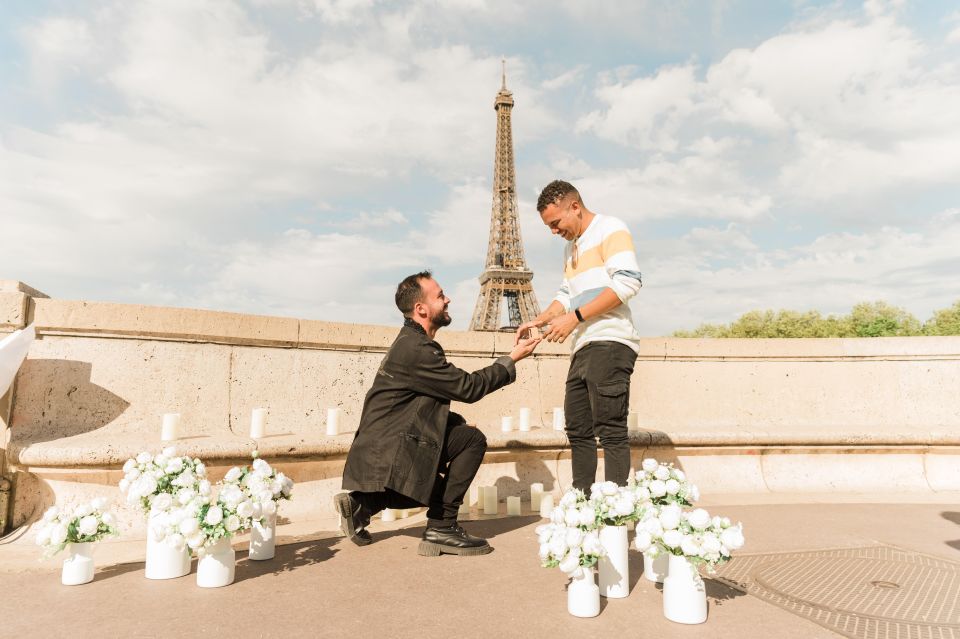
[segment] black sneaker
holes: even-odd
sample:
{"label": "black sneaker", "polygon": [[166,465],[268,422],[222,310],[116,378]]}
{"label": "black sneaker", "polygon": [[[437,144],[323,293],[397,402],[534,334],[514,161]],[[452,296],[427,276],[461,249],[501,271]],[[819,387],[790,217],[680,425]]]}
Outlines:
{"label": "black sneaker", "polygon": [[418,548],[418,554],[422,556],[439,556],[444,553],[465,556],[486,555],[494,550],[485,539],[469,535],[464,529],[457,524],[447,527],[427,527]]}
{"label": "black sneaker", "polygon": [[340,516],[340,528],[344,535],[354,543],[360,546],[370,545],[373,541],[372,537],[365,527],[369,522],[369,518],[364,518],[362,505],[347,493],[338,493],[334,499],[335,507]]}

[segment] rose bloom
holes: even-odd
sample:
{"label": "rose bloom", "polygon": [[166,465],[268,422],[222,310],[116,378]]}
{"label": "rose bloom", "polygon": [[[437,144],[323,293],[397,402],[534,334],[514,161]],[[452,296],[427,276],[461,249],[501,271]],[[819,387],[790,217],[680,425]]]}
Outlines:
{"label": "rose bloom", "polygon": [[580,559],[579,554],[570,553],[559,563],[559,568],[565,573],[570,574],[576,572],[580,567]]}
{"label": "rose bloom", "polygon": [[233,532],[240,528],[241,523],[239,518],[235,515],[231,515],[227,518],[225,526],[228,531]]}
{"label": "rose bloom", "polygon": [[701,508],[697,508],[689,513],[687,516],[687,520],[694,529],[701,530],[706,529],[711,523],[711,518],[707,511]]}
{"label": "rose bloom", "polygon": [[670,469],[665,466],[660,466],[655,470],[653,474],[656,479],[663,481],[665,481],[670,478]]}
{"label": "rose bloom", "polygon": [[680,489],[680,484],[674,479],[670,479],[665,482],[665,489],[667,494],[674,495],[678,493]]}
{"label": "rose bloom", "polygon": [[224,482],[236,482],[240,478],[241,472],[240,468],[236,467],[232,467],[226,474],[224,478]]}
{"label": "rose bloom", "polygon": [[720,539],[722,544],[731,550],[736,550],[742,547],[745,541],[740,527],[738,526],[723,529]]}
{"label": "rose bloom", "polygon": [[102,515],[101,519],[104,524],[108,526],[113,526],[115,523],[115,519],[114,515],[110,512],[106,512]]}
{"label": "rose bloom", "polygon": [[645,530],[641,530],[636,533],[634,541],[635,548],[641,552],[645,552],[653,543],[653,539],[651,534]]}
{"label": "rose bloom", "polygon": [[188,537],[196,533],[199,528],[199,524],[195,518],[185,518],[180,523],[178,528],[180,533],[185,537]]}
{"label": "rose bloom", "polygon": [[99,523],[96,517],[92,515],[88,515],[80,519],[78,527],[80,533],[85,536],[89,536],[95,534],[99,528]]}
{"label": "rose bloom", "polygon": [[209,525],[216,525],[220,523],[223,518],[223,514],[222,509],[218,506],[211,506],[205,515],[204,522]]}
{"label": "rose bloom", "polygon": [[641,467],[644,471],[652,473],[658,468],[659,464],[656,459],[651,458],[647,458],[642,461]]}
{"label": "rose bloom", "polygon": [[666,507],[661,510],[659,517],[660,523],[665,530],[675,529],[679,524],[681,516],[680,510],[677,508],[672,508]]}
{"label": "rose bloom", "polygon": [[677,530],[667,530],[663,535],[661,539],[664,545],[670,548],[676,548],[682,543],[683,537],[682,533]]}

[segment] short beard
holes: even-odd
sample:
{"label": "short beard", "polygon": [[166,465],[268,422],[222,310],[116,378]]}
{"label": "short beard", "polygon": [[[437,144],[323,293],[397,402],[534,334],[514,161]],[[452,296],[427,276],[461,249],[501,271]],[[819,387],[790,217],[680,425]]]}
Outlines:
{"label": "short beard", "polygon": [[438,315],[430,319],[432,326],[438,329],[450,325],[452,321],[452,319],[447,311],[443,311]]}

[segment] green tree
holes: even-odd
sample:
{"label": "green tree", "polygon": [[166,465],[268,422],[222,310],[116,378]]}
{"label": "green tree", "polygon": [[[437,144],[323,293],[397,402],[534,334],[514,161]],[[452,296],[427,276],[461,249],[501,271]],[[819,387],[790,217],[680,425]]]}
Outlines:
{"label": "green tree", "polygon": [[935,311],[933,317],[924,324],[923,333],[927,335],[943,336],[950,335],[960,335],[960,301],[957,301],[952,307]]}
{"label": "green tree", "polygon": [[909,336],[922,334],[920,322],[911,314],[903,309],[888,304],[882,301],[870,303],[861,303],[854,306],[849,317],[850,326],[854,335],[860,337]]}

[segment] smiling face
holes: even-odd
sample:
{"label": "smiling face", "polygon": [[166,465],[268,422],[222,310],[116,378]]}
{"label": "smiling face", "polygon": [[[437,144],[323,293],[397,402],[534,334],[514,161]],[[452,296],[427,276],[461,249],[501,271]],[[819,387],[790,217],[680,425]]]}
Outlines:
{"label": "smiling face", "polygon": [[540,214],[542,221],[550,230],[552,234],[561,236],[564,240],[571,241],[580,236],[582,229],[582,209],[579,202],[574,194],[569,194],[556,203],[548,204]]}
{"label": "smiling face", "polygon": [[425,278],[420,281],[422,293],[422,298],[416,305],[414,311],[427,319],[434,328],[438,328],[448,326],[452,320],[447,310],[451,300],[446,296],[438,283],[433,278]]}

